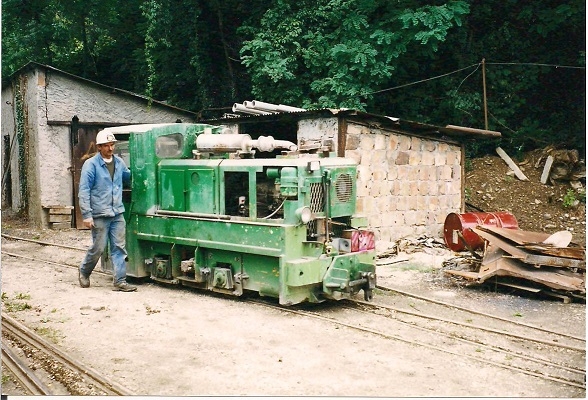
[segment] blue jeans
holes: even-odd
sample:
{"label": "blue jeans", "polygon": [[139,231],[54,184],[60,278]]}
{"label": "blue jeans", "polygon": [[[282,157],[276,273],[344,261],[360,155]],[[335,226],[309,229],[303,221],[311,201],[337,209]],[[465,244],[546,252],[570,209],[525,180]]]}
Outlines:
{"label": "blue jeans", "polygon": [[80,269],[81,274],[88,278],[92,272],[105,249],[108,240],[110,246],[110,253],[113,265],[113,280],[114,284],[119,284],[126,281],[126,266],[125,262],[127,255],[125,247],[125,221],[122,213],[114,217],[100,217],[94,219],[94,226],[92,229],[92,245],[88,250],[81,264]]}

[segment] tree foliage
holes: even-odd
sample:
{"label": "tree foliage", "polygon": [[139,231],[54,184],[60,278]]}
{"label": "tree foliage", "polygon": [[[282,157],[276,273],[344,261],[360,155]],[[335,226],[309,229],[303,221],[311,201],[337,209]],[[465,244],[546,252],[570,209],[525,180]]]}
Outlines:
{"label": "tree foliage", "polygon": [[439,6],[417,6],[412,2],[413,8],[400,2],[396,3],[383,0],[328,0],[291,2],[286,0],[281,0],[261,18],[260,28],[244,26],[241,30],[253,38],[244,43],[241,52],[244,64],[248,67],[253,84],[253,94],[260,97],[269,86],[273,89],[268,100],[289,102],[311,108],[332,107],[345,107],[365,110],[369,100],[373,98],[370,94],[389,81],[405,56],[410,53],[429,54],[437,50],[451,28],[460,25],[469,8],[465,1],[452,1]]}
{"label": "tree foliage", "polygon": [[310,108],[343,107],[439,125],[453,124],[485,129],[485,99],[487,106],[488,129],[501,131],[504,137],[499,141],[477,142],[468,148],[474,153],[492,150],[498,143],[512,153],[553,144],[585,150],[585,1],[576,0],[497,1],[467,0],[312,0],[241,1],[199,0],[2,0],[2,74],[5,79],[29,61],[43,63],[98,82],[135,92],[194,111],[230,107],[231,103],[254,99]]}

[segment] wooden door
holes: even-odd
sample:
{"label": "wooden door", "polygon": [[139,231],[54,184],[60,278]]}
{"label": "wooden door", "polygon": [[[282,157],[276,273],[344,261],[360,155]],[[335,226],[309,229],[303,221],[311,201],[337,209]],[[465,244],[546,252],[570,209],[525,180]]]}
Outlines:
{"label": "wooden door", "polygon": [[98,151],[95,144],[96,135],[100,130],[104,129],[104,126],[81,125],[77,125],[73,133],[73,147],[72,151],[73,159],[73,171],[74,199],[75,225],[77,229],[86,229],[83,224],[83,220],[80,209],[78,195],[81,170],[84,162]]}

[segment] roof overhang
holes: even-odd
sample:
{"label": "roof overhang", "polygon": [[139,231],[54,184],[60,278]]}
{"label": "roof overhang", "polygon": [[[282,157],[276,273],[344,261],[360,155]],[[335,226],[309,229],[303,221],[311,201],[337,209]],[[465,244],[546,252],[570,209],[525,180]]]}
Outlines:
{"label": "roof overhang", "polygon": [[306,119],[327,118],[338,117],[373,126],[398,132],[404,134],[441,138],[445,137],[460,141],[484,138],[484,139],[501,138],[501,132],[451,125],[446,125],[445,127],[405,120],[399,118],[368,113],[360,111],[348,109],[319,109],[305,111],[285,112],[263,115],[237,115],[214,119],[204,120],[200,122],[215,124],[235,124],[268,123],[275,121],[283,122],[292,121],[298,121]]}

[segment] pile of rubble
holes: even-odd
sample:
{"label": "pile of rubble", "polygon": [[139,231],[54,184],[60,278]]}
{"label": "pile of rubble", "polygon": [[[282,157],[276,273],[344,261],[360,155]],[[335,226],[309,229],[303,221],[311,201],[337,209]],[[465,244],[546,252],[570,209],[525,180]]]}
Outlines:
{"label": "pile of rubble", "polygon": [[385,251],[378,253],[377,258],[385,258],[397,255],[400,253],[404,253],[408,254],[418,252],[423,252],[431,254],[438,252],[437,249],[443,249],[443,252],[447,250],[446,246],[442,239],[423,235],[414,237],[408,237],[402,238],[394,242],[392,246]]}
{"label": "pile of rubble", "polygon": [[[572,236],[569,231],[561,231],[551,235],[545,233],[503,228],[492,226],[477,226],[471,230],[485,241],[482,255],[472,251],[472,258],[452,259],[445,266],[453,266],[458,268],[445,270],[446,274],[462,277],[471,282],[481,284],[490,281],[497,284],[536,293],[542,293],[562,298],[566,302],[570,302],[572,297],[585,300],[585,279],[586,275],[585,248],[571,242]],[[468,271],[463,270],[464,265],[469,265],[472,270]]]}

